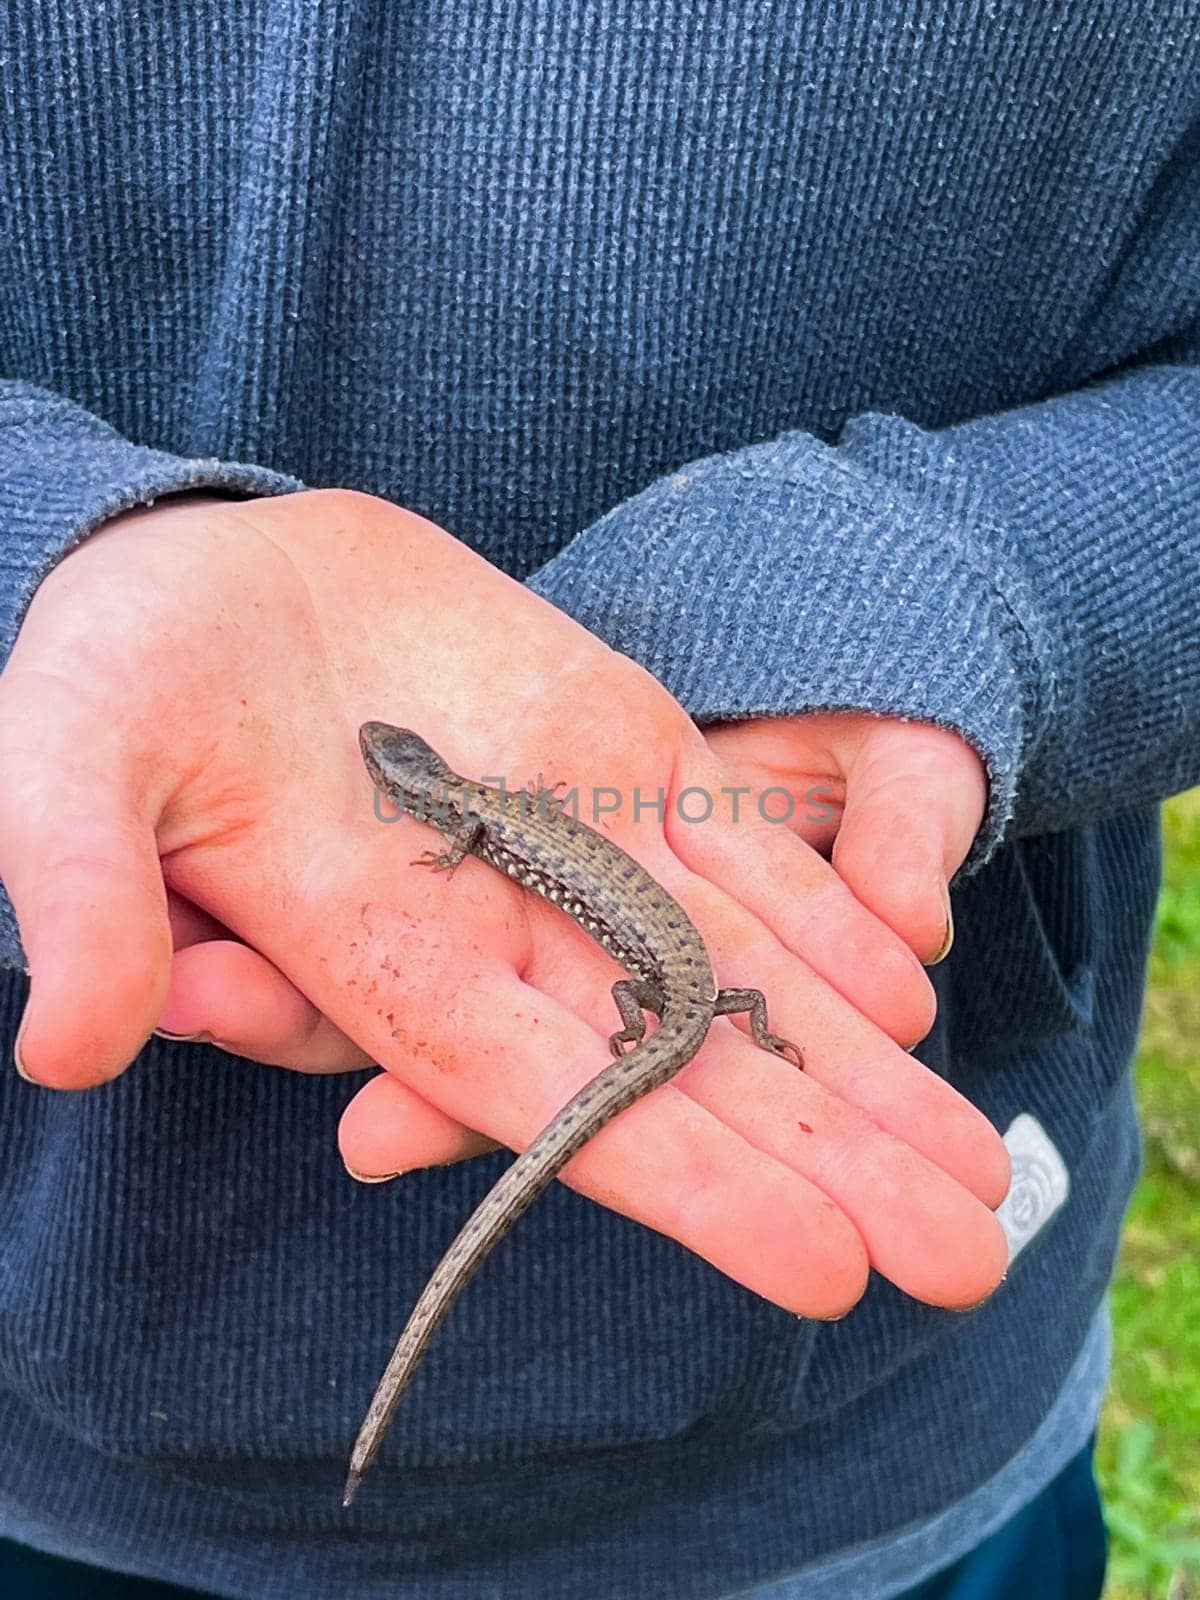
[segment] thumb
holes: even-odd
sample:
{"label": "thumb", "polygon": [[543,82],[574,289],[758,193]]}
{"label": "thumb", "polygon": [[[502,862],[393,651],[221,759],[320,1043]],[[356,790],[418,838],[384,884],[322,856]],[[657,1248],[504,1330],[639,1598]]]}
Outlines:
{"label": "thumb", "polygon": [[361,1088],[343,1112],[338,1131],[339,1150],[347,1170],[361,1182],[381,1182],[416,1168],[451,1164],[497,1148],[496,1142],[456,1121],[390,1073],[381,1071]]}
{"label": "thumb", "polygon": [[30,995],[16,1044],[18,1069],[35,1082],[55,1088],[81,1088],[104,1082],[120,1074],[149,1037],[166,996],[172,947],[165,892],[148,800],[134,779],[131,759],[108,720],[82,712],[74,695],[41,691],[38,677],[8,671],[0,679],[0,873],[15,910],[30,969]]}
{"label": "thumb", "polygon": [[983,818],[988,784],[981,759],[959,735],[933,725],[886,720],[873,723],[863,734],[847,765],[845,806],[833,852],[833,864],[857,898],[898,934],[925,964],[932,964],[948,953],[954,931],[947,884],[969,851]]}

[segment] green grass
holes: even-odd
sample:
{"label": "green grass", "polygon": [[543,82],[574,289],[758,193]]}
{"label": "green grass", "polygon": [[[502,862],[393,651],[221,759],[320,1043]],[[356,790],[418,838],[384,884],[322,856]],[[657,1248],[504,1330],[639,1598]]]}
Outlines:
{"label": "green grass", "polygon": [[1160,904],[1137,1078],[1146,1150],[1145,1169],[1130,1211],[1112,1300],[1115,1344],[1113,1381],[1101,1429],[1098,1462],[1111,1538],[1110,1576],[1105,1600],[1200,1600],[1200,790],[1171,801],[1165,815],[1166,879]]}

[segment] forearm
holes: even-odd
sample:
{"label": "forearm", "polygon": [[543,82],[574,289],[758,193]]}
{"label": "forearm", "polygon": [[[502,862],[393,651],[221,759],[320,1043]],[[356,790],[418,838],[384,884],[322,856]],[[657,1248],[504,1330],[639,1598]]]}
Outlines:
{"label": "forearm", "polygon": [[930,432],[894,415],[866,414],[850,420],[836,446],[801,432],[690,465],[656,482],[580,535],[530,580],[538,590],[655,672],[698,720],[856,709],[931,722],[961,733],[984,758],[990,802],[969,866],[979,866],[1007,835],[1072,826],[1111,809],[1161,797],[1200,778],[1200,606],[1200,369],[1184,365],[1147,367],[1060,397]]}
{"label": "forearm", "polygon": [[1200,781],[1200,365],[1152,365],[1060,397],[931,434],[892,418],[864,417],[849,424],[840,446],[851,458],[968,523],[978,557],[1020,628],[1032,661],[1023,716],[1027,728],[1009,831],[1021,835],[1055,831],[1165,798]]}

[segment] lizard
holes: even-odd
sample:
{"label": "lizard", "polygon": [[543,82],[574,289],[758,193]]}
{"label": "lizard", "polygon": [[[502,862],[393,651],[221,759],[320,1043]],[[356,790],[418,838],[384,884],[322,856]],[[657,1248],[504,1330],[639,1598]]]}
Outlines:
{"label": "lizard", "polygon": [[[450,873],[471,854],[561,909],[622,965],[629,975],[611,990],[623,1026],[609,1037],[613,1060],[569,1099],[481,1200],[438,1263],[410,1315],[372,1398],[352,1450],[342,1505],[349,1505],[438,1326],[486,1256],[573,1156],[616,1115],[677,1074],[699,1051],[715,1017],[745,1012],[755,1044],[804,1068],[799,1049],[769,1031],[765,998],[756,988],[719,988],[703,938],[680,904],[625,850],[554,802],[552,791],[494,787],[460,777],[417,732],[370,720],[359,731],[360,752],[377,789],[398,809],[439,828],[449,848],[425,851],[414,863]],[[647,1040],[645,1012],[656,1016],[659,1024]]]}

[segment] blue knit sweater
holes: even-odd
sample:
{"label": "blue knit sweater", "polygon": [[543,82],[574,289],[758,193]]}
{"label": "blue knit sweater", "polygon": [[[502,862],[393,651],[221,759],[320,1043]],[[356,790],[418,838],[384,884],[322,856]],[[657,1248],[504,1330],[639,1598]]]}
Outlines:
{"label": "blue knit sweater", "polygon": [[[962,1317],[918,1305],[880,1280],[841,1324],[806,1324],[744,1291],[671,1242],[556,1186],[455,1311],[360,1501],[338,1509],[343,1454],[397,1325],[440,1247],[501,1167],[502,1156],[365,1189],[346,1178],[333,1145],[338,1112],[363,1080],[292,1075],[161,1042],[107,1088],[54,1095],[0,1074],[0,1529],[237,1596],[695,1600],[749,1584],[938,1511],[995,1474],[1033,1434],[1072,1365],[1107,1279],[1137,1156],[1128,1081],[1158,869],[1156,802],[1200,777],[1200,26],[1192,0],[530,0],[504,7],[473,0],[7,0],[0,31],[0,652],[53,561],[116,510],[194,484],[251,494],[338,483],[381,494],[433,518],[655,672],[698,720],[857,706],[961,729],[988,763],[989,815],[954,895],[958,942],[937,976],[941,1016],[920,1054],[1004,1127],[1020,1111],[1036,1115],[1068,1162],[1072,1196],[984,1308]],[[0,1036],[11,1040],[24,994],[20,942],[3,908]]]}

